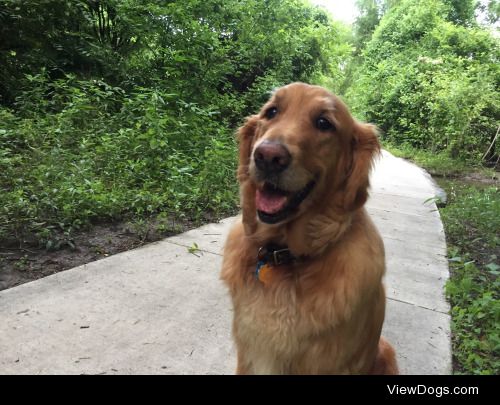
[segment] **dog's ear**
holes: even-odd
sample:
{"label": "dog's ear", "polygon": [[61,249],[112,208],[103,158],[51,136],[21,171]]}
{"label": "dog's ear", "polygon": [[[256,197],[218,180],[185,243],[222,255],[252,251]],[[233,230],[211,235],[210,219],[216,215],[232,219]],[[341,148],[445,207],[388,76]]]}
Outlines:
{"label": "dog's ear", "polygon": [[242,211],[242,220],[244,227],[244,231],[246,235],[251,235],[256,231],[257,227],[255,199],[255,185],[249,179],[249,167],[253,141],[258,125],[259,117],[256,115],[248,117],[244,125],[239,129],[237,134],[239,146],[238,180],[240,183],[240,196]]}
{"label": "dog's ear", "polygon": [[248,169],[250,161],[250,157],[252,149],[252,142],[257,128],[258,120],[258,115],[254,115],[247,118],[245,124],[239,128],[237,135],[239,146],[238,180],[241,182],[248,177]]}
{"label": "dog's ear", "polygon": [[343,185],[343,198],[341,202],[343,209],[347,211],[352,211],[362,206],[366,201],[368,197],[369,177],[370,171],[374,162],[374,158],[380,153],[380,145],[378,139],[378,131],[374,125],[356,122],[354,129],[351,147],[351,158],[349,164],[344,167],[346,179]]}

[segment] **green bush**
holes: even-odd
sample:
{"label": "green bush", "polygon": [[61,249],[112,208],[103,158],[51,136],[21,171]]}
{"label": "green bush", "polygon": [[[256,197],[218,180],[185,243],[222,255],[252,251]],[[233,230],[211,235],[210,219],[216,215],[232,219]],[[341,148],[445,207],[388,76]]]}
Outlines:
{"label": "green bush", "polygon": [[[228,212],[234,208],[234,178],[236,153],[232,132],[216,119],[217,112],[183,101],[177,95],[154,89],[138,88],[126,97],[121,88],[111,87],[100,81],[80,81],[71,76],[49,83],[43,75],[31,77],[32,87],[17,99],[18,117],[5,108],[0,110],[1,123],[0,132],[1,141],[0,179],[3,192],[0,196],[1,213],[0,236],[3,239],[13,235],[17,239],[29,238],[48,244],[55,230],[68,231],[90,223],[94,219],[117,219],[127,214],[146,215],[163,209],[175,211],[194,218],[207,211]],[[46,94],[41,98],[33,95],[38,93]]]}
{"label": "green bush", "polygon": [[[382,19],[365,49],[363,62],[348,93],[356,111],[381,127],[385,139],[397,145],[405,144],[434,152],[445,150],[453,157],[461,157],[479,162],[497,132],[500,102],[499,95],[498,43],[486,29],[460,26],[446,20],[450,10],[442,2],[430,0],[417,2],[404,0],[392,8]],[[500,153],[500,145],[496,142],[496,153]]]}

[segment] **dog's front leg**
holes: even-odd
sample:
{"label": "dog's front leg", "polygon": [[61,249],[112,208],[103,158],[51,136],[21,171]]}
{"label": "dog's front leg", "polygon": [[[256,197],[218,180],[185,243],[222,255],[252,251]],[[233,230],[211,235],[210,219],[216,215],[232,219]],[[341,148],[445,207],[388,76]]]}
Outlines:
{"label": "dog's front leg", "polygon": [[247,375],[251,374],[250,371],[247,366],[243,360],[243,355],[242,357],[241,352],[238,352],[237,358],[237,362],[236,375]]}

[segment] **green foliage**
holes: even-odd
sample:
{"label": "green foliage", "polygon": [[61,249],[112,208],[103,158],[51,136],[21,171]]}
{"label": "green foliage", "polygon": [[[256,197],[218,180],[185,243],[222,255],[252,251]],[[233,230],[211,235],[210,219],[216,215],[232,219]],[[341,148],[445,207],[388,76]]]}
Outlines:
{"label": "green foliage", "polygon": [[478,0],[443,0],[443,3],[447,6],[446,8],[447,12],[446,16],[447,20],[459,25],[469,26],[476,24],[475,19],[475,12],[478,6],[479,2]]}
{"label": "green foliage", "polygon": [[[425,150],[415,148],[408,144],[396,145],[386,141],[382,146],[395,156],[410,160],[414,162],[418,165],[425,168],[431,175],[435,175],[441,177],[451,177],[465,173],[471,170],[472,168],[470,164],[463,160],[451,157],[445,150],[437,153],[431,153]],[[476,169],[479,170],[480,166]]]}
{"label": "green foliage", "polygon": [[33,0],[28,2],[21,0],[0,0],[0,35],[3,39],[0,43],[0,102],[11,104],[19,94],[20,89],[29,84],[24,75],[37,74],[44,68],[51,79],[61,78],[65,73],[75,73],[83,77],[99,78],[116,84],[126,78],[127,59],[137,47],[139,38],[143,36],[146,29],[145,7],[133,6],[134,1],[103,0],[99,1],[85,0]]}
{"label": "green foliage", "polygon": [[[459,19],[448,17],[454,8],[446,2],[426,0],[421,2],[404,1],[390,9],[383,17],[364,53],[364,60],[348,93],[348,98],[354,105],[354,110],[381,127],[385,138],[395,144],[406,144],[433,152],[445,150],[453,156],[479,161],[494,138],[497,128],[500,102],[498,92],[499,75],[498,64],[498,43],[487,30],[473,26],[465,27],[449,21]],[[500,151],[498,142],[493,154],[497,156]],[[460,9],[463,16],[470,12]]]}
{"label": "green foliage", "polygon": [[481,271],[470,261],[465,258],[455,256],[452,266],[454,273],[453,279],[447,283],[446,292],[452,306],[452,311],[453,353],[458,365],[456,374],[486,374],[497,375],[500,371],[500,309],[498,272],[491,281],[491,276]]}
{"label": "green foliage", "polygon": [[500,239],[497,232],[500,227],[500,191],[495,186],[480,190],[474,187],[452,183],[447,188],[450,204],[440,211],[444,223],[449,245],[450,267],[452,275],[446,286],[446,292],[452,307],[453,352],[458,373],[469,374],[498,374],[500,370],[500,283],[499,275]]}
{"label": "green foliage", "polygon": [[[235,192],[234,179],[236,151],[231,132],[215,120],[217,112],[180,99],[177,95],[154,89],[138,88],[127,96],[119,87],[112,87],[101,81],[78,81],[72,75],[49,83],[43,75],[31,77],[32,87],[17,99],[17,117],[7,109],[0,110],[2,121],[0,132],[1,140],[0,159],[1,186],[4,191],[0,196],[1,218],[7,220],[0,225],[0,236],[3,240],[14,232],[17,240],[30,236],[44,243],[48,243],[54,229],[72,230],[94,219],[115,219],[128,212],[141,216],[166,208],[195,217],[208,211],[229,212],[235,205]],[[39,93],[52,95],[38,99]]]}
{"label": "green foliage", "polygon": [[354,31],[355,44],[357,53],[364,48],[366,44],[370,39],[374,31],[378,25],[383,12],[382,11],[383,6],[380,0],[357,0],[356,3],[359,13],[359,14],[354,23],[353,29]]}
{"label": "green foliage", "polygon": [[482,13],[483,19],[486,23],[492,25],[496,24],[499,20],[500,14],[500,1],[496,0],[490,0],[486,2],[481,2],[478,6],[478,10]]}
{"label": "green foliage", "polygon": [[481,246],[489,247],[494,249],[500,247],[500,235],[497,234],[500,227],[500,191],[497,187],[492,187],[481,189],[476,189],[471,186],[462,185],[451,182],[448,186],[448,195],[450,199],[450,205],[441,210],[441,215],[446,224],[446,230],[449,235],[449,242],[458,247],[463,251],[482,251]]}

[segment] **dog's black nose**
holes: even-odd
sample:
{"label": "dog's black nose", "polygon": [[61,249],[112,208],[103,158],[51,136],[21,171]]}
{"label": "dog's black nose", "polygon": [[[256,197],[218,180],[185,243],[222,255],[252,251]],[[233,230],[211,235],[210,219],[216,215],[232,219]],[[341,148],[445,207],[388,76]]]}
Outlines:
{"label": "dog's black nose", "polygon": [[255,149],[254,156],[255,163],[258,169],[266,173],[273,174],[281,172],[287,167],[288,167],[291,161],[291,155],[284,145],[278,142],[270,141],[264,141]]}

